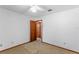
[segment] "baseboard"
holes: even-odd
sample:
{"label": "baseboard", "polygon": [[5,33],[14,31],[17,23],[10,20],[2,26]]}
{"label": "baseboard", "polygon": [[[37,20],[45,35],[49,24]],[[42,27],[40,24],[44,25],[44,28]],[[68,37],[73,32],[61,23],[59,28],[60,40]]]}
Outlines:
{"label": "baseboard", "polygon": [[[79,54],[79,52],[74,51],[66,48],[60,47],[56,45],[49,44],[49,43],[41,41],[44,43],[52,46],[53,46],[66,50],[71,51],[77,54]],[[25,45],[23,44],[28,44],[30,42],[24,42],[26,43],[19,44],[15,46],[9,48],[3,49],[5,50],[0,51],[1,52],[14,48],[18,46]]]}
{"label": "baseboard", "polygon": [[1,52],[14,48],[18,46],[20,46],[28,43],[30,42],[27,42],[23,43],[16,45],[12,47],[10,47],[0,51]]}
{"label": "baseboard", "polygon": [[65,48],[55,45],[50,44],[46,42],[41,41],[44,43],[52,46],[53,46],[66,50],[71,51],[77,54],[79,54],[79,52],[78,52]]}

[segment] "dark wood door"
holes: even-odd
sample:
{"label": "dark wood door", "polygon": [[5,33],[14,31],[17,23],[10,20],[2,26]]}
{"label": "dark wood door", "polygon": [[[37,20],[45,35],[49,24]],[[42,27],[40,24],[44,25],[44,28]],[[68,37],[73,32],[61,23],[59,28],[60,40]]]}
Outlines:
{"label": "dark wood door", "polygon": [[31,19],[30,24],[30,42],[37,40],[36,39],[36,21],[32,21]]}

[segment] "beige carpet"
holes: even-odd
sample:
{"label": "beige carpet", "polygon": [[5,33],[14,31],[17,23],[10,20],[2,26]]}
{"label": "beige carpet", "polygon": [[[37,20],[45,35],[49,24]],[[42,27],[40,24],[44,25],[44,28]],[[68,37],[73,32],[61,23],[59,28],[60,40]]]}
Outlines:
{"label": "beige carpet", "polygon": [[0,54],[74,54],[75,52],[70,51],[60,48],[54,46],[44,43],[43,43],[39,40],[29,43],[27,43],[23,45],[10,49],[0,52]]}

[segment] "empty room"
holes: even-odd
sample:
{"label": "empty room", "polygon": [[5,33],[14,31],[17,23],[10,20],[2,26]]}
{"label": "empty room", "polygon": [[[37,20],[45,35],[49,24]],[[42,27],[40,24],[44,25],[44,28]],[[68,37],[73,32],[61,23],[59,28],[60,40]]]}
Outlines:
{"label": "empty room", "polygon": [[79,5],[0,5],[0,54],[79,54]]}

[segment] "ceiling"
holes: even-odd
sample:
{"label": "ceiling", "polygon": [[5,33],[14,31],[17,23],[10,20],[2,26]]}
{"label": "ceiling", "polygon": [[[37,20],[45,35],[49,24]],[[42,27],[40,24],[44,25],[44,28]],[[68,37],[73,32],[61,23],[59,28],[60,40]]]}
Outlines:
{"label": "ceiling", "polygon": [[[79,8],[79,5],[37,5],[40,7],[44,9],[44,11],[38,11],[37,13],[33,13],[29,11],[30,7],[30,5],[0,5],[1,8],[7,9],[11,11],[15,12],[28,16],[39,17],[44,15],[48,15],[49,14],[63,11],[76,8]],[[52,11],[48,12],[49,9],[52,9]]]}

